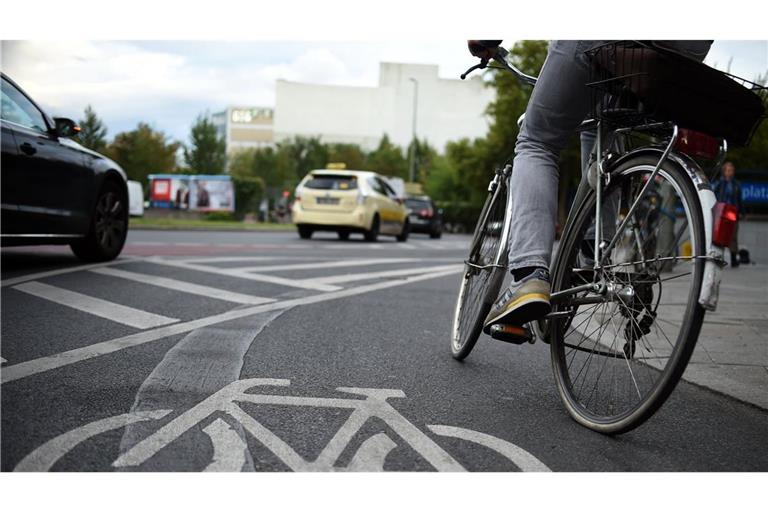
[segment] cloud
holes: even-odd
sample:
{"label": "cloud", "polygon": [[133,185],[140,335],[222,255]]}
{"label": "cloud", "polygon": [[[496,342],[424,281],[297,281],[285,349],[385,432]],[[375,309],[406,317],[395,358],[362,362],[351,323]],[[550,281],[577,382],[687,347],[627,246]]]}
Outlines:
{"label": "cloud", "polygon": [[[302,42],[208,41],[26,41],[2,42],[2,65],[4,70],[53,115],[79,118],[86,105],[91,104],[108,126],[110,137],[121,131],[131,129],[140,121],[148,122],[173,138],[185,141],[191,123],[200,112],[220,110],[229,105],[273,106],[276,79],[323,84],[376,86],[380,61],[439,64],[440,76],[453,79],[476,61],[467,53],[464,41],[458,40],[447,41],[372,41]],[[715,42],[708,62],[716,61],[722,69],[734,55],[734,72],[749,78],[766,69],[766,42]]]}

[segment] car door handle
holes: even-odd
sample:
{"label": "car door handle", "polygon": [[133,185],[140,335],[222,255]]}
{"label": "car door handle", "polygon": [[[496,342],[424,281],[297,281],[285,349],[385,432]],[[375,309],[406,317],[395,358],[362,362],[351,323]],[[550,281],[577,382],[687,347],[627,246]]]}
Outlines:
{"label": "car door handle", "polygon": [[20,148],[22,152],[28,155],[34,155],[37,151],[37,150],[34,146],[29,143],[26,142],[22,144],[21,143]]}

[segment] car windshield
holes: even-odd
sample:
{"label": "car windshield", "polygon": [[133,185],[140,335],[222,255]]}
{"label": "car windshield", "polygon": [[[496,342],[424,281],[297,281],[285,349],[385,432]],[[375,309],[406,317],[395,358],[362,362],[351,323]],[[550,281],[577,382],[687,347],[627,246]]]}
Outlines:
{"label": "car windshield", "polygon": [[341,175],[324,175],[312,175],[310,179],[303,186],[312,189],[335,190],[352,190],[358,188],[357,179],[355,176]]}
{"label": "car windshield", "polygon": [[427,201],[419,199],[406,199],[405,203],[407,207],[413,210],[426,209],[431,208],[431,204]]}

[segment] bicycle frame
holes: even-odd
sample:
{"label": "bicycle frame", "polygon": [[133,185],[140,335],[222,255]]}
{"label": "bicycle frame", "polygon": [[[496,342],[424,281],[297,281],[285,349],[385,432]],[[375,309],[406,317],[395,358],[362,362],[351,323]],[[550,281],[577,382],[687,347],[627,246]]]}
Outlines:
{"label": "bicycle frame", "polygon": [[[596,127],[596,140],[594,153],[596,170],[596,183],[594,269],[597,270],[603,266],[608,256],[618,241],[665,162],[669,159],[682,167],[694,185],[701,205],[704,223],[706,255],[697,257],[705,259],[704,276],[698,302],[705,310],[714,311],[718,300],[724,249],[712,244],[713,218],[711,212],[716,200],[708,179],[697,163],[686,155],[673,149],[678,138],[679,130],[677,125],[666,123],[653,123],[642,126],[611,128],[603,121],[590,119],[583,122],[581,129]],[[643,187],[609,242],[603,240],[602,212],[603,208],[603,188],[610,183],[611,170],[627,159],[642,154],[652,154],[658,157],[658,161]],[[651,145],[627,152],[623,151],[622,137],[632,132],[650,128],[654,129],[668,125],[672,132],[669,141],[663,149]],[[515,75],[521,83],[535,86],[537,79],[520,71],[510,60],[509,51],[499,47],[493,60],[501,66],[493,66],[498,69],[503,69]],[[583,285],[551,294],[553,304],[578,293],[588,290],[603,294],[607,293],[605,282],[596,282],[589,285]],[[576,210],[589,192],[589,181],[583,177],[567,219],[564,232],[571,228]],[[506,264],[506,251],[509,241],[505,238],[502,243],[494,266]],[[511,202],[508,197],[503,236],[508,237],[511,215]],[[609,135],[609,146],[618,150],[618,156],[609,153],[610,160],[606,169],[605,135]],[[501,178],[508,181],[511,174],[507,168],[494,177],[491,187]],[[563,263],[559,253],[555,258],[553,268]],[[720,154],[725,155],[727,145],[723,140]],[[524,114],[518,121],[518,126],[522,124]],[[485,62],[480,64],[479,68],[487,67]]]}

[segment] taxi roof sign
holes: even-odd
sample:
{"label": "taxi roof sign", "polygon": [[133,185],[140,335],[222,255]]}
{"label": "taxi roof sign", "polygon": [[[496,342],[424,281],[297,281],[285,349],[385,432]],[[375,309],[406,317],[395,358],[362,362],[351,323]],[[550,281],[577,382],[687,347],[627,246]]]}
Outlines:
{"label": "taxi roof sign", "polygon": [[346,164],[342,162],[331,162],[326,165],[326,169],[341,170],[347,169],[346,168]]}

